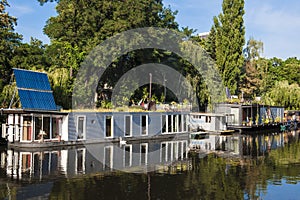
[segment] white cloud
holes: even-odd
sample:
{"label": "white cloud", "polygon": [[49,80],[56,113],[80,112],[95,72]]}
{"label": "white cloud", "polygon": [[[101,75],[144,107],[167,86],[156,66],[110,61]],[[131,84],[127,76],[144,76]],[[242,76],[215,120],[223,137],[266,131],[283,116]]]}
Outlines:
{"label": "white cloud", "polygon": [[269,5],[264,5],[259,8],[253,9],[250,11],[250,15],[248,17],[249,24],[250,24],[268,32],[285,32],[288,30],[293,30],[297,29],[297,31],[300,27],[300,14],[298,13],[291,12],[288,10],[278,10],[274,8],[273,8]]}
{"label": "white cloud", "polygon": [[33,13],[34,11],[34,9],[26,5],[16,4],[14,4],[10,6],[7,10],[12,13],[13,13],[19,17],[24,15]]}
{"label": "white cloud", "polygon": [[246,12],[245,19],[246,33],[248,36],[252,36],[256,39],[260,40],[264,43],[265,51],[264,55],[267,57],[278,57],[284,59],[291,57],[296,57],[300,58],[300,49],[298,48],[300,45],[299,35],[300,31],[300,14],[297,7],[299,7],[299,3],[295,4],[285,4],[284,6],[275,1],[253,1],[246,4]]}

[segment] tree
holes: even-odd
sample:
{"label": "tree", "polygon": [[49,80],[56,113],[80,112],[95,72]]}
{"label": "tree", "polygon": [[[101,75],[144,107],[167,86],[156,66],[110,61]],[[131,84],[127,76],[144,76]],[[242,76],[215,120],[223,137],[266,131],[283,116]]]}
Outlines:
{"label": "tree", "polygon": [[85,52],[83,51],[80,52],[77,46],[72,47],[70,43],[66,42],[62,42],[54,41],[51,45],[46,48],[46,55],[52,59],[51,65],[48,71],[50,80],[52,86],[55,99],[56,103],[66,109],[72,108],[71,107],[72,100],[71,97],[73,90],[73,83],[74,81],[81,62],[84,60]]}
{"label": "tree", "polygon": [[245,49],[244,48],[245,60],[246,58],[245,64],[242,69],[242,76],[241,80],[240,89],[244,94],[247,97],[259,96],[260,94],[260,88],[262,84],[262,79],[261,81],[262,75],[262,71],[258,69],[261,54],[263,51],[263,43],[260,41],[255,40],[254,38],[250,38],[247,43],[247,45]]}
{"label": "tree", "polygon": [[[2,93],[3,87],[8,84],[11,78],[12,68],[12,66],[10,62],[14,55],[14,52],[16,48],[20,43],[21,39],[21,35],[18,34],[14,32],[14,27],[16,24],[17,20],[15,17],[9,16],[5,9],[9,5],[6,0],[0,0],[0,92]],[[5,94],[1,94],[1,100],[0,100],[2,103],[5,97],[4,95]]]}
{"label": "tree", "polygon": [[273,88],[272,88],[265,94],[263,100],[264,98],[265,103],[269,105],[283,106],[288,109],[295,110],[296,110],[300,109],[300,101],[299,103],[300,95],[300,87],[299,85],[295,83],[293,84],[289,84],[288,81],[279,81],[281,82],[276,82]]}
{"label": "tree", "polygon": [[21,43],[15,48],[14,52],[14,56],[11,60],[11,65],[15,68],[19,68],[31,70],[48,70],[50,64],[45,54],[46,45],[43,45],[42,41],[41,41],[37,39],[31,38],[30,43]]}
{"label": "tree", "polygon": [[[169,8],[164,8],[161,0],[139,0],[117,1],[111,1],[107,0],[103,1],[93,0],[88,1],[80,0],[59,0],[56,8],[58,15],[49,19],[43,31],[51,38],[51,44],[47,49],[47,55],[52,58],[53,63],[50,69],[67,68],[74,79],[76,77],[77,71],[86,54],[95,47],[106,39],[123,31],[141,27],[164,27],[177,29],[178,25],[175,21],[175,13]],[[145,49],[127,53],[120,57],[110,65],[101,78],[98,88],[99,94],[106,84],[109,87],[113,87],[120,77],[130,69],[150,61],[154,62],[160,60],[161,54],[156,54],[155,49]],[[48,1],[39,1],[43,3]]]}
{"label": "tree", "polygon": [[245,50],[244,48],[244,52],[246,60],[247,61],[252,61],[257,59],[261,57],[261,55],[263,52],[263,42],[261,41],[256,40],[252,37],[251,36],[247,43]]}
{"label": "tree", "polygon": [[[211,41],[211,48],[215,43],[215,51],[216,63],[219,68],[225,86],[229,88],[232,94],[236,93],[237,91],[241,73],[241,68],[244,64],[243,48],[245,41],[244,34],[245,36],[245,30],[243,18],[244,12],[244,0],[224,0],[222,6],[222,12],[219,16],[214,18],[214,24],[212,30],[215,30],[215,41]],[[214,55],[212,50],[211,54]]]}
{"label": "tree", "polygon": [[300,85],[300,61],[295,58],[288,58],[288,59],[284,61],[280,67],[280,71],[278,73],[281,79],[288,80],[289,84],[298,83],[296,84]]}
{"label": "tree", "polygon": [[217,19],[216,15],[213,19],[214,23],[214,26],[212,26],[207,39],[205,43],[205,49],[209,55],[210,55],[213,60],[216,60],[216,29],[220,28],[219,27],[218,17]]}
{"label": "tree", "polygon": [[139,0],[117,1],[111,1],[107,0],[103,1],[91,0],[92,1],[78,0],[60,0],[56,8],[58,15],[49,19],[43,31],[50,37],[51,41],[58,40],[62,42],[69,42],[73,47],[76,46],[81,50],[89,51],[106,39],[120,32],[139,27],[148,27],[153,26],[160,27],[177,28],[178,24],[174,21],[176,12],[172,12],[170,8],[164,8],[161,0]]}

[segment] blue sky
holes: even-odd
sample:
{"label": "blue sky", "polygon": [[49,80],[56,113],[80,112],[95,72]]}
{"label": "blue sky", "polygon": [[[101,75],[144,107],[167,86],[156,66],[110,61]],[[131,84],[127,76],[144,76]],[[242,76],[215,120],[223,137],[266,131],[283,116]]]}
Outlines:
{"label": "blue sky", "polygon": [[[300,36],[300,0],[290,0],[286,1],[278,0],[246,0],[245,5],[245,9],[246,13],[244,17],[246,29],[246,40],[252,37],[257,40],[261,40],[264,44],[264,52],[263,56],[268,58],[275,57],[285,59],[289,57],[296,57],[300,58]],[[50,3],[40,6],[37,0],[8,0],[11,7],[7,9],[10,14],[18,18],[18,24],[16,28],[17,32],[23,35],[25,43],[29,41],[31,36],[40,39],[45,43],[49,43],[49,38],[43,34],[43,28],[48,18],[56,15],[55,7],[56,3]],[[163,0],[165,6],[171,5],[172,10],[178,10],[178,14],[176,19],[181,27],[187,26],[191,28],[196,29],[198,33],[202,32],[206,32],[210,30],[213,16],[218,15],[221,11],[222,0]]]}

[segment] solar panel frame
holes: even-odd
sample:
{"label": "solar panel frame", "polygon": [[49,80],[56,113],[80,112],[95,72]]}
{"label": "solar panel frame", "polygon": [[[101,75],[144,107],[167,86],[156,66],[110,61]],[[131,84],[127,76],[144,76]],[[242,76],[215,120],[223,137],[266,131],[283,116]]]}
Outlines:
{"label": "solar panel frame", "polygon": [[57,110],[57,106],[56,106],[54,98],[52,92],[45,92],[26,90],[22,89],[18,89],[18,91],[20,99],[22,106],[23,109],[28,109],[47,110]]}
{"label": "solar panel frame", "polygon": [[30,71],[29,70],[17,69],[13,69],[17,85],[18,93],[20,98],[21,104],[23,109],[46,110],[57,110],[57,106],[55,102],[48,77],[46,73]]}
{"label": "solar panel frame", "polygon": [[38,90],[42,90],[51,91],[51,88],[50,83],[48,77],[46,73],[30,71],[28,70],[16,69],[12,69],[14,70],[14,74],[17,82],[17,87],[20,88],[34,89]]}

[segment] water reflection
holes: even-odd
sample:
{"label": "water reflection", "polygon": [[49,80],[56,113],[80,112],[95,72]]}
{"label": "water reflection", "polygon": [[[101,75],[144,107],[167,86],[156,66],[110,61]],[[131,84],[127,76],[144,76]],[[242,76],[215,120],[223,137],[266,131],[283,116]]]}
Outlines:
{"label": "water reflection", "polygon": [[272,150],[277,149],[283,147],[287,144],[299,140],[299,131],[293,131],[291,132],[285,132],[258,134],[257,133],[240,135],[241,134],[225,135],[221,135],[205,134],[191,138],[189,145],[191,150],[195,151],[201,155],[206,155],[210,153],[215,153],[219,155],[233,156],[243,158],[248,157],[252,157],[263,156]]}
{"label": "water reflection", "polygon": [[108,143],[88,145],[76,148],[46,150],[37,151],[34,149],[26,151],[22,150],[10,149],[2,153],[3,162],[1,167],[6,169],[7,176],[18,180],[27,180],[36,179],[41,180],[45,177],[72,177],[76,175],[96,173],[118,170],[130,172],[140,172],[155,171],[176,161],[185,161],[187,157],[188,140],[171,140],[169,141],[153,141],[138,143],[139,142],[123,145]]}
{"label": "water reflection", "polygon": [[[13,149],[1,151],[0,199],[48,198],[53,199],[194,199],[265,199],[270,194],[279,188],[284,192],[288,191],[285,198],[293,198],[293,192],[289,186],[300,184],[300,149],[299,132],[286,132],[284,133],[276,133],[222,136],[218,135],[209,135],[195,142],[200,145],[196,152],[190,153],[184,151],[195,141],[184,139],[176,140],[132,142],[125,145],[101,144],[69,148],[40,151],[24,151]],[[126,173],[135,171],[143,173]]]}

